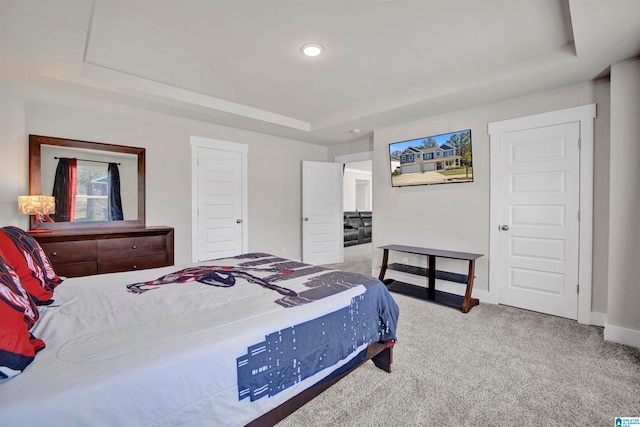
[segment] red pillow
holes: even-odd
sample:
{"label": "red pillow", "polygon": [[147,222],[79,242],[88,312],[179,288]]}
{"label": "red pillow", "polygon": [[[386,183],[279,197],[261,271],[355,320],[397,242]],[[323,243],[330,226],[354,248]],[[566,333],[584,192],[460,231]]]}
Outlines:
{"label": "red pillow", "polygon": [[29,331],[39,317],[38,308],[21,285],[18,275],[0,258],[0,319],[3,319],[0,323],[0,382],[19,374],[34,360],[35,354],[46,346],[43,341],[34,337]]}
{"label": "red pillow", "polygon": [[51,303],[54,288],[62,281],[55,273],[49,260],[36,240],[26,232],[16,227],[8,226],[0,229],[0,254],[18,275],[23,286],[38,305],[45,305]]}

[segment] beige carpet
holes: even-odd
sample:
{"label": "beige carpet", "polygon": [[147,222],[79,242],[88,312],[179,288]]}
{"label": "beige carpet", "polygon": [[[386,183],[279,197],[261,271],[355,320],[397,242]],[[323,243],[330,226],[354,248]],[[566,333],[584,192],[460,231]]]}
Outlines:
{"label": "beige carpet", "polygon": [[[392,373],[388,374],[367,363],[280,423],[278,427],[319,426],[486,426],[513,425],[538,426],[613,426],[616,416],[640,416],[640,349],[606,342],[602,339],[602,328],[581,325],[574,321],[500,305],[481,304],[465,315],[456,310],[401,295],[393,294],[400,307],[398,334],[399,341],[395,349]],[[351,259],[351,265],[359,264]]]}
{"label": "beige carpet", "polygon": [[372,259],[372,244],[370,243],[349,246],[344,248],[344,262],[339,264],[334,264],[326,265],[325,267],[364,274],[371,275]]}

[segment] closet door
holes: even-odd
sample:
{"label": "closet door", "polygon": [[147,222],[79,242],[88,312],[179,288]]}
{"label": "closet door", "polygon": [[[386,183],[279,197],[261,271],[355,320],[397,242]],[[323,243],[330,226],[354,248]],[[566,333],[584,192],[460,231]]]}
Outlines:
{"label": "closet door", "polygon": [[246,170],[246,145],[197,138],[194,148],[194,187],[193,191],[194,203],[193,258],[194,262],[237,255],[246,252],[247,247]]}

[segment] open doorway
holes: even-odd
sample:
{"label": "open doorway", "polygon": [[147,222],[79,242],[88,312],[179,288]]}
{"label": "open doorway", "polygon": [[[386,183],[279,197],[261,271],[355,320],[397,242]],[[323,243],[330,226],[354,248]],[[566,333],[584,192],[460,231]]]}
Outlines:
{"label": "open doorway", "polygon": [[373,233],[372,220],[373,215],[372,204],[372,159],[349,161],[344,163],[343,184],[343,208],[345,225],[344,234],[344,263],[330,267],[343,270],[371,275],[372,259],[372,237]]}
{"label": "open doorway", "polygon": [[344,163],[343,182],[343,211],[372,211],[372,160],[365,160],[363,161]]}

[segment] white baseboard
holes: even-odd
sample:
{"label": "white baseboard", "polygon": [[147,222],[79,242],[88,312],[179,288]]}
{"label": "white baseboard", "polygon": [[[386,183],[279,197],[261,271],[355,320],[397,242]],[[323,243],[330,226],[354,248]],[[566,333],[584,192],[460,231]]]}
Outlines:
{"label": "white baseboard", "polygon": [[[605,327],[605,340],[616,342],[640,348],[640,331],[631,330],[606,324],[606,314],[598,312],[590,312],[588,324],[601,327]],[[387,270],[385,278],[398,280],[419,286],[427,286],[426,278],[391,270]],[[463,284],[457,284],[441,280],[436,280],[436,289],[442,291],[458,295],[463,296],[467,287]],[[495,299],[495,294],[486,290],[473,288],[472,297],[479,299],[481,303],[490,304],[499,304]],[[379,273],[379,269],[372,269],[372,275]]]}
{"label": "white baseboard", "polygon": [[606,313],[595,312],[591,311],[589,317],[589,325],[592,325],[601,327],[605,326],[606,322]]}
{"label": "white baseboard", "polygon": [[604,340],[640,348],[640,331],[621,327],[613,325],[607,324],[605,320],[604,329]]}

